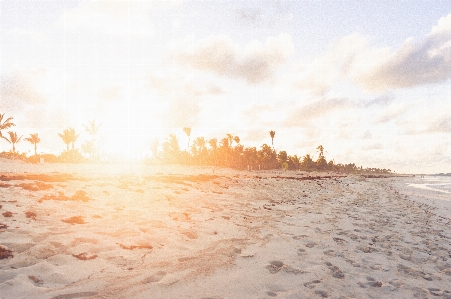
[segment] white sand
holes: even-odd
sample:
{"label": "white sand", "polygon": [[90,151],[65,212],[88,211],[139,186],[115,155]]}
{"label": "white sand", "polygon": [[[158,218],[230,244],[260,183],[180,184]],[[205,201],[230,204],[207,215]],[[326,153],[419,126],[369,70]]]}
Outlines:
{"label": "white sand", "polygon": [[[32,165],[1,160],[0,171],[4,175],[0,183],[0,223],[8,226],[0,231],[0,245],[12,251],[13,257],[0,260],[0,298],[276,298],[451,298],[451,214],[437,214],[435,208],[415,200],[406,178],[364,179],[355,176],[317,180],[298,180],[294,178],[321,175],[317,173],[250,172],[208,167],[196,167],[123,165],[119,167],[100,165]],[[63,221],[79,215],[84,224],[71,224]],[[19,177],[42,172],[48,176]],[[26,212],[36,213],[35,219],[26,217]],[[11,212],[13,217],[4,217],[4,212]],[[33,186],[48,190],[32,191]],[[69,180],[62,174],[74,174]],[[422,190],[426,199],[428,190]]]}

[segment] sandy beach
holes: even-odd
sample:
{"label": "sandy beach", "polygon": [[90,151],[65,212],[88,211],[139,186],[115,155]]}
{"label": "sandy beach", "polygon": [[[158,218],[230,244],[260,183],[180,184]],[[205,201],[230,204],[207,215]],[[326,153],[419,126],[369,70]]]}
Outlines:
{"label": "sandy beach", "polygon": [[30,164],[1,160],[0,168],[0,298],[34,298],[51,299],[94,298],[395,298],[451,298],[451,195],[411,187],[417,178],[370,178],[326,172],[240,171],[223,168],[175,166]]}

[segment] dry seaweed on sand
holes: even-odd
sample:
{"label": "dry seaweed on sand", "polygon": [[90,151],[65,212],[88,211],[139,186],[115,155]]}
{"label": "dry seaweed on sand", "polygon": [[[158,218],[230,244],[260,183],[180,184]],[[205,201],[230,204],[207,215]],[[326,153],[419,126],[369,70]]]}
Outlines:
{"label": "dry seaweed on sand", "polygon": [[82,252],[84,253],[77,254],[73,254],[73,256],[80,260],[91,260],[97,258],[97,255],[96,254],[90,255],[86,254],[88,253]]}
{"label": "dry seaweed on sand", "polygon": [[3,259],[12,258],[13,256],[12,251],[0,245],[0,260]]}
{"label": "dry seaweed on sand", "polygon": [[61,221],[66,223],[73,224],[85,224],[84,220],[83,220],[82,216],[74,216],[66,219],[62,219]]}
{"label": "dry seaweed on sand", "polygon": [[153,246],[151,245],[134,245],[128,246],[121,244],[119,244],[122,249],[132,250],[137,249],[153,249]]}
{"label": "dry seaweed on sand", "polygon": [[69,174],[35,174],[13,175],[3,174],[1,175],[0,176],[0,181],[9,181],[18,180],[16,181],[30,180],[44,182],[66,182],[69,180],[86,180],[81,178],[75,177],[73,175]]}
{"label": "dry seaweed on sand", "polygon": [[37,214],[35,212],[29,211],[27,211],[25,212],[26,218],[33,218],[31,219],[36,220],[36,218]]}
{"label": "dry seaweed on sand", "polygon": [[63,192],[59,191],[57,195],[51,194],[44,195],[41,199],[38,200],[39,203],[41,203],[45,200],[69,201],[77,201],[88,202],[91,198],[88,197],[85,191],[81,190],[77,190],[74,195],[70,197],[66,196]]}
{"label": "dry seaweed on sand", "polygon": [[1,214],[5,217],[13,217],[13,213],[9,211],[7,211]]}
{"label": "dry seaweed on sand", "polygon": [[52,186],[54,185],[44,183],[39,181],[37,181],[33,183],[24,183],[18,184],[15,186],[20,187],[25,190],[34,191],[48,190],[54,187]]}

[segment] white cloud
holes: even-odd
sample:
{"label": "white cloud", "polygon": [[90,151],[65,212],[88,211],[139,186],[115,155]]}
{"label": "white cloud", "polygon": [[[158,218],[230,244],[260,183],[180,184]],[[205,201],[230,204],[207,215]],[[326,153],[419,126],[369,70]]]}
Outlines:
{"label": "white cloud", "polygon": [[294,46],[290,35],[286,34],[281,34],[277,37],[269,37],[264,44],[255,40],[244,46],[239,45],[234,43],[230,37],[223,35],[213,36],[202,40],[182,43],[174,48],[172,56],[175,61],[182,65],[189,66],[201,70],[211,72],[219,76],[242,79],[249,83],[259,83],[273,79],[278,68],[285,63],[292,54],[294,50]]}
{"label": "white cloud", "polygon": [[429,125],[427,129],[427,132],[432,133],[451,133],[451,116],[447,115],[449,116],[444,116],[438,119]]}
{"label": "white cloud", "polygon": [[289,116],[285,121],[285,126],[305,126],[309,121],[317,119],[321,117],[326,117],[330,113],[340,111],[351,108],[355,106],[354,102],[344,98],[334,98],[332,99],[325,99],[314,102],[303,106],[296,109],[291,109],[291,112]]}
{"label": "white cloud", "polygon": [[367,150],[380,150],[384,148],[384,147],[381,143],[377,142],[372,144],[371,144],[367,146],[365,146],[364,145],[363,150],[369,151]]}
{"label": "white cloud", "polygon": [[386,108],[381,112],[379,114],[376,120],[376,123],[385,123],[390,121],[404,114],[410,108],[406,105],[404,104],[392,104]]}
{"label": "white cloud", "polygon": [[432,35],[442,34],[443,33],[445,34],[450,32],[451,30],[451,14],[449,14],[445,17],[440,18],[436,26],[433,26],[431,32]]}
{"label": "white cloud", "polygon": [[442,82],[451,78],[451,14],[446,17],[441,19],[428,35],[421,42],[416,42],[412,39],[408,39],[395,50],[391,50],[386,48],[366,47],[355,54],[350,65],[348,75],[354,79],[363,87],[371,91],[381,92],[395,88],[406,88],[415,86]]}
{"label": "white cloud", "polygon": [[307,58],[302,61],[296,66],[290,79],[293,83],[294,88],[309,91],[314,95],[323,95],[329,91],[339,81],[343,74],[348,72],[349,66],[354,56],[365,48],[367,44],[367,40],[363,37],[357,34],[353,34],[342,39],[333,45],[330,51],[313,59]]}
{"label": "white cloud", "polygon": [[48,73],[46,69],[39,69],[26,72],[24,71],[17,71],[11,76],[0,78],[0,109],[21,109],[25,105],[33,105],[46,103],[46,98],[44,94],[44,90],[38,86],[43,84]]}
{"label": "white cloud", "polygon": [[358,84],[366,90],[379,93],[398,88],[406,88],[423,85],[443,82],[451,78],[451,13],[440,20],[422,40],[416,41],[411,38],[407,39],[396,49],[385,47],[372,46],[369,38],[358,34],[352,34],[341,39],[331,47],[330,51],[316,58],[310,62],[302,62],[295,73],[295,87],[311,91],[315,94],[323,94],[340,82],[340,78],[349,78]]}

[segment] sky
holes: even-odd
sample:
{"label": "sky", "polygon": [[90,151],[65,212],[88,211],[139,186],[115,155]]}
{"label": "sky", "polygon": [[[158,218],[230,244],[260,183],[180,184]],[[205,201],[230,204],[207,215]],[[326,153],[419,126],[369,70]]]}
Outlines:
{"label": "sky", "polygon": [[[102,146],[108,153],[124,157],[141,157],[149,154],[150,146],[154,141],[164,142],[169,134],[176,134],[183,150],[188,140],[182,128],[192,127],[191,140],[199,137],[223,139],[227,133],[239,136],[244,147],[258,147],[272,142],[268,131],[275,130],[274,148],[299,156],[309,154],[318,157],[317,145],[324,145],[326,159],[341,163],[352,163],[366,167],[389,168],[399,173],[428,173],[451,172],[451,0],[394,1],[182,1],[116,1],[0,0],[0,112],[14,119],[13,131],[26,137],[33,133],[39,133],[38,153],[60,153],[67,147],[58,135],[70,126],[80,133],[76,148],[90,138],[84,128],[91,119],[101,123],[99,138]],[[33,146],[24,140],[15,146],[19,152],[33,153]],[[0,151],[9,151],[12,145],[0,139]]]}

